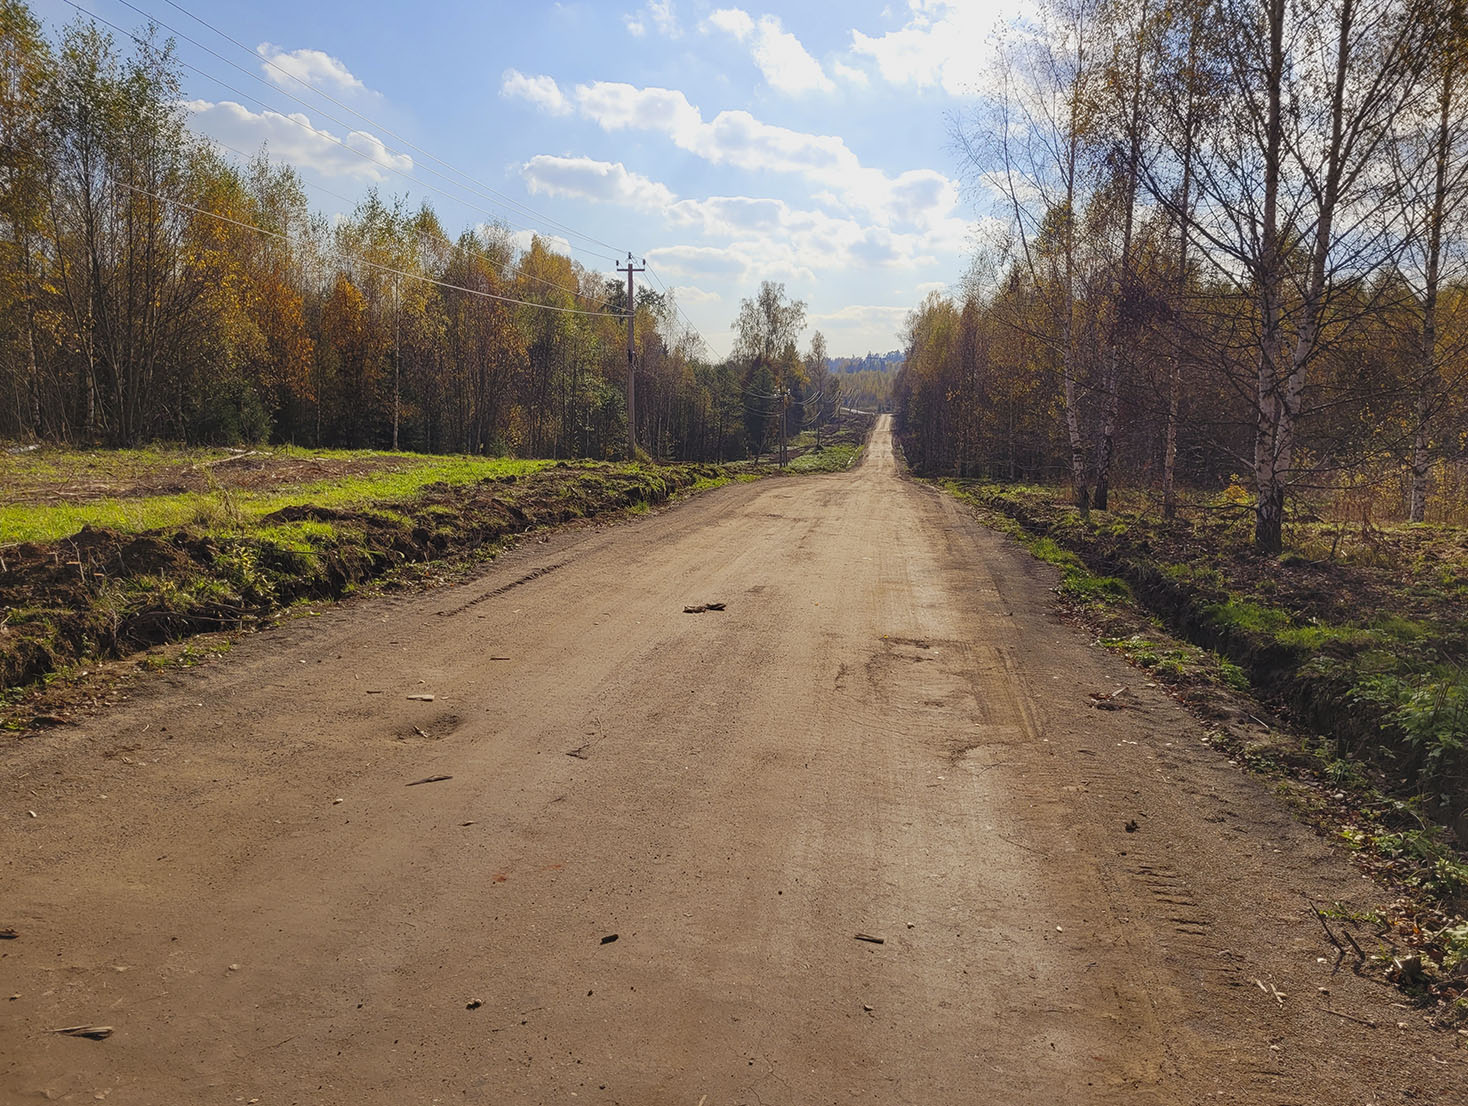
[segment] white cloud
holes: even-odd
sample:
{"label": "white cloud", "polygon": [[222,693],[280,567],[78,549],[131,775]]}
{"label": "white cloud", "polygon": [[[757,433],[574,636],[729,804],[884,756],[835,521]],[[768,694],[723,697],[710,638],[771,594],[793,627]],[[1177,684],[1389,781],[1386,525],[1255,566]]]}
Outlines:
{"label": "white cloud", "polygon": [[636,12],[623,16],[624,22],[630,34],[640,38],[647,33],[649,24],[660,33],[671,38],[678,38],[681,32],[673,6],[672,0],[650,0],[643,8]]}
{"label": "white cloud", "polygon": [[573,109],[553,78],[546,76],[528,77],[514,69],[509,69],[502,75],[501,95],[525,99],[553,115],[568,115]]}
{"label": "white cloud", "polygon": [[642,129],[663,133],[673,144],[714,164],[734,166],[748,172],[789,172],[803,175],[826,187],[820,196],[861,213],[883,225],[914,227],[925,231],[952,230],[948,224],[959,202],[958,183],[932,169],[910,170],[894,178],[865,166],[839,136],[809,134],[765,123],[743,110],[725,110],[707,122],[681,91],[608,82],[577,85],[570,96],[581,113],[607,130]]}
{"label": "white cloud", "polygon": [[732,248],[684,245],[658,248],[648,251],[647,258],[660,270],[695,278],[716,279],[742,275],[747,266],[748,258]]}
{"label": "white cloud", "polygon": [[808,320],[810,326],[823,330],[831,344],[853,349],[892,349],[900,345],[907,317],[914,307],[910,304],[898,306],[876,305],[849,305],[832,312],[811,315]]}
{"label": "white cloud", "polygon": [[718,293],[691,286],[684,285],[672,287],[677,303],[688,307],[718,304],[723,302],[723,296]]}
{"label": "white cloud", "polygon": [[847,203],[886,224],[897,224],[933,230],[950,216],[959,204],[959,189],[956,182],[935,170],[928,169],[908,170],[893,178],[875,169],[864,167],[852,173],[843,183],[842,193]]}
{"label": "white cloud", "polygon": [[581,113],[609,131],[630,128],[655,130],[663,132],[682,148],[692,151],[704,126],[699,110],[691,104],[681,92],[662,88],[639,88],[623,83],[597,82],[591,85],[581,85],[575,89],[574,96]]}
{"label": "white cloud", "polygon": [[759,34],[753,49],[754,59],[768,83],[778,91],[792,95],[813,91],[832,92],[835,87],[814,57],[810,55],[796,36],[783,30],[779,20],[773,16],[762,16],[759,25]]}
{"label": "white cloud", "polygon": [[675,274],[704,285],[710,284],[747,286],[762,278],[812,283],[816,280],[815,269],[787,245],[764,239],[735,242],[725,246],[696,246],[688,245],[657,248],[648,252],[647,259],[659,272]]}
{"label": "white cloud", "polygon": [[[896,233],[856,218],[810,209],[795,208],[781,200],[736,196],[719,196],[680,200],[666,209],[671,226],[702,237],[727,243],[720,256],[730,264],[742,262],[741,276],[750,280],[772,265],[788,273],[845,272],[860,268],[908,268],[931,262],[933,245],[925,234]],[[708,255],[693,255],[706,265]]]}
{"label": "white cloud", "polygon": [[519,251],[526,252],[531,248],[533,238],[538,237],[546,248],[552,252],[568,256],[572,254],[572,248],[568,240],[559,236],[545,234],[525,229],[515,231],[508,236],[510,240]]}
{"label": "white cloud", "polygon": [[864,165],[839,136],[810,134],[768,124],[741,110],[722,111],[710,121],[678,90],[610,82],[584,83],[565,93],[550,77],[522,78],[505,80],[504,93],[551,104],[567,103],[608,132],[634,128],[661,134],[677,147],[714,164],[753,174],[772,172],[797,174],[812,183],[815,202],[843,212],[839,217],[792,211],[775,201],[733,197],[671,202],[670,217],[720,236],[767,232],[772,225],[789,234],[803,230],[800,220],[833,236],[829,244],[853,251],[860,246],[868,262],[904,265],[929,254],[956,251],[965,237],[967,224],[957,218],[959,188],[956,182],[933,169],[908,170],[894,177]]}
{"label": "white cloud", "polygon": [[832,64],[832,71],[840,78],[850,84],[862,87],[868,86],[870,82],[867,73],[863,70],[849,65],[841,61],[837,61]]}
{"label": "white cloud", "polygon": [[286,50],[268,42],[262,42],[255,49],[265,64],[262,67],[268,79],[279,86],[293,89],[296,85],[286,74],[314,87],[330,92],[351,93],[368,91],[363,83],[351,73],[340,60],[319,50],[309,49]]}
{"label": "white cloud", "polygon": [[707,19],[708,26],[726,32],[742,42],[753,34],[755,24],[749,14],[741,9],[716,9]]}
{"label": "white cloud", "polygon": [[374,135],[361,131],[351,131],[343,138],[313,126],[303,113],[282,114],[267,110],[257,114],[231,100],[215,103],[198,100],[184,103],[185,110],[191,111],[199,131],[247,154],[267,142],[273,155],[302,168],[325,176],[348,177],[371,182],[385,181],[394,170],[405,173],[411,171],[414,163],[411,157],[393,153]]}
{"label": "white cloud", "polygon": [[677,197],[664,185],[627,170],[623,163],[610,163],[583,157],[574,158],[538,155],[522,166],[521,173],[531,193],[584,198],[649,210],[663,209],[674,203]]}
{"label": "white cloud", "polygon": [[676,145],[715,164],[732,164],[751,171],[837,173],[859,169],[859,162],[840,137],[807,134],[764,123],[742,110],[723,111],[708,122],[680,91],[654,87],[641,88],[617,82],[596,82],[576,87],[572,95],[581,113],[609,131],[630,128],[660,131]]}
{"label": "white cloud", "polygon": [[790,221],[790,208],[782,201],[766,198],[736,197],[711,197],[703,200],[682,200],[671,206],[668,213],[673,223],[687,227],[695,227],[705,234],[729,236],[752,233],[765,233],[787,229]]}
{"label": "white cloud", "polygon": [[992,54],[994,28],[1005,16],[1013,16],[1033,6],[1024,0],[992,0],[986,4],[968,0],[909,0],[909,21],[900,29],[874,37],[852,30],[852,52],[872,58],[883,78],[895,85],[910,84],[918,88],[940,87],[950,95],[970,94],[983,75],[986,59]]}
{"label": "white cloud", "polygon": [[815,91],[833,91],[835,86],[795,35],[785,30],[778,16],[764,15],[757,22],[743,9],[718,9],[708,17],[707,26],[731,35],[742,43],[749,43],[753,59],[767,82],[778,91],[791,95]]}

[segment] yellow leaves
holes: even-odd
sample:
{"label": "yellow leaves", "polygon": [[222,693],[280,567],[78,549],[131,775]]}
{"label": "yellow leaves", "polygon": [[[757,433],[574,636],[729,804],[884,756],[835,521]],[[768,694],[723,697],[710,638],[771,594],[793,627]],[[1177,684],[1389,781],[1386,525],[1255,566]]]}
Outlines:
{"label": "yellow leaves", "polygon": [[1236,505],[1248,505],[1253,503],[1254,497],[1247,487],[1245,479],[1240,474],[1232,474],[1229,479],[1229,483],[1222,493],[1224,501]]}

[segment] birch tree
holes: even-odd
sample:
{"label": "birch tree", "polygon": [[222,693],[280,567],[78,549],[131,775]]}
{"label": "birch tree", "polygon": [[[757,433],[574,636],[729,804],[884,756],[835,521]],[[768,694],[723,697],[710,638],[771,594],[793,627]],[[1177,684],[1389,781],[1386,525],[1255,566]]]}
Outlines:
{"label": "birch tree", "polygon": [[1016,260],[1050,309],[1044,337],[1053,350],[1061,378],[1070,475],[1075,504],[1087,516],[1093,503],[1082,409],[1081,351],[1077,326],[1078,212],[1088,193],[1087,135],[1091,125],[1100,66],[1096,46],[1099,0],[1053,0],[1045,5],[1033,33],[1015,33],[1001,53],[999,84],[991,113],[954,132],[973,178],[999,195],[1013,228]]}
{"label": "birch tree", "polygon": [[1395,261],[1389,217],[1392,184],[1379,170],[1392,124],[1418,89],[1425,56],[1426,14],[1390,0],[1221,0],[1219,44],[1228,84],[1193,167],[1198,194],[1188,229],[1220,275],[1254,301],[1255,352],[1254,541],[1261,552],[1280,552],[1286,496],[1296,473],[1296,430],[1303,413],[1312,362],[1333,336],[1330,309],[1338,296]]}
{"label": "birch tree", "polygon": [[[1463,0],[1448,0],[1444,17],[1436,27],[1427,82],[1433,94],[1422,99],[1424,110],[1406,114],[1407,133],[1397,160],[1408,231],[1404,274],[1415,286],[1420,313],[1408,498],[1409,521],[1420,522],[1425,518],[1436,416],[1446,400],[1439,322],[1441,293],[1446,277],[1464,278],[1462,239],[1468,207],[1468,120],[1463,85],[1468,59],[1468,17]],[[1461,369],[1453,383],[1463,381]]]}

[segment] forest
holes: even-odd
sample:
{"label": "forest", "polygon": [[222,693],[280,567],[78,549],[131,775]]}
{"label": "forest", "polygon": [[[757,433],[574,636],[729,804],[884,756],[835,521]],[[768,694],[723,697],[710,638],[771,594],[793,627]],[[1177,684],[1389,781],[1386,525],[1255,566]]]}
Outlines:
{"label": "forest", "polygon": [[[144,29],[124,43],[82,17],[50,41],[21,0],[0,0],[0,439],[120,447],[162,440],[200,445],[251,442],[531,457],[621,457],[627,454],[627,286],[589,270],[537,236],[522,250],[504,225],[480,224],[452,236],[430,207],[370,193],[345,217],[332,221],[311,210],[300,174],[263,149],[243,167],[188,127],[173,44]],[[768,283],[743,305],[732,359],[715,364],[666,289],[639,288],[634,296],[636,442],[653,458],[728,461],[775,448],[782,411],[790,435],[835,412],[838,388],[825,389],[826,342],[817,331],[806,354],[797,353],[806,308]],[[882,399],[868,381],[857,398]]]}
{"label": "forest", "polygon": [[1351,511],[1363,526],[1386,519],[1468,522],[1468,279],[1465,231],[1468,218],[1468,37],[1462,0],[1219,0],[1205,5],[1139,0],[1052,0],[1034,21],[1005,35],[987,96],[950,123],[973,193],[992,205],[990,228],[958,295],[931,294],[909,317],[905,368],[895,388],[899,427],[910,464],[929,474],[1068,485],[1082,514],[1107,507],[1119,486],[1140,490],[1167,518],[1192,494],[1226,496],[1251,510],[1254,545],[1278,553],[1287,512]]}

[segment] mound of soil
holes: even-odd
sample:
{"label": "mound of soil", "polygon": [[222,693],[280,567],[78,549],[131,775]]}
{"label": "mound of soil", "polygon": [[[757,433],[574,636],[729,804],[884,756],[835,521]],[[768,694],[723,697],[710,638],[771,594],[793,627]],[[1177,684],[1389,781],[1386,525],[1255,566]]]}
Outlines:
{"label": "mound of soil", "polygon": [[299,599],[332,599],[405,563],[430,561],[477,550],[527,530],[660,502],[701,479],[719,476],[723,470],[698,464],[633,470],[562,465],[527,476],[490,479],[471,485],[431,485],[412,501],[338,510],[305,503],[281,509],[263,520],[270,524],[304,521],[331,523],[335,536],[306,551],[255,538],[217,538],[190,530],[128,534],[89,526],[59,543],[21,545],[6,551],[0,573],[0,688],[26,687],[65,665],[87,658],[110,658],[198,632],[241,626],[267,618]]}
{"label": "mound of soil", "polygon": [[397,470],[405,466],[401,458],[391,456],[305,457],[252,450],[214,460],[197,460],[185,453],[119,476],[115,462],[105,453],[80,455],[61,472],[48,472],[44,475],[15,474],[0,491],[0,502],[37,505],[92,502],[103,499],[124,499],[215,490],[273,491],[289,486]]}

